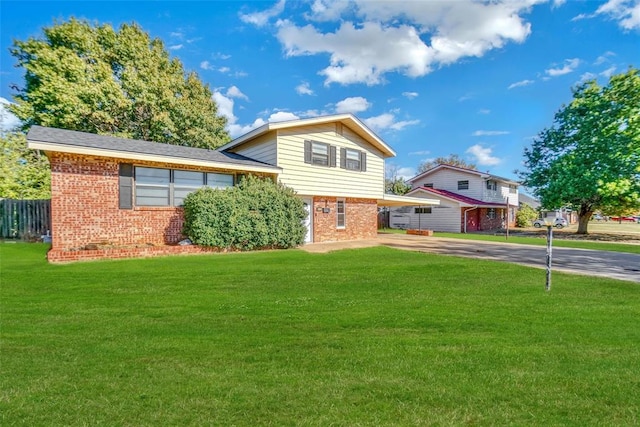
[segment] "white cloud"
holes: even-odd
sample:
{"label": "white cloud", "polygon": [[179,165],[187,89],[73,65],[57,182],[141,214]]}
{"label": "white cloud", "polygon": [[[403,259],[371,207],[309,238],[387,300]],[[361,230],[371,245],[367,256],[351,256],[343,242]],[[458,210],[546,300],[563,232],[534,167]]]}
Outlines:
{"label": "white cloud", "polygon": [[378,116],[368,118],[363,120],[365,124],[375,132],[379,132],[387,130],[393,130],[398,131],[404,129],[405,127],[417,124],[421,121],[417,120],[405,121],[397,121],[394,115],[390,113],[385,113]]}
{"label": "white cloud", "polygon": [[183,44],[179,44],[175,45],[169,46],[169,49],[172,50],[179,50],[183,48]]}
{"label": "white cloud", "polygon": [[220,67],[218,70],[219,72],[224,73],[228,73],[232,70],[228,67]]}
{"label": "white cloud", "polygon": [[532,80],[523,80],[511,84],[508,87],[509,90],[514,88],[527,86],[532,84],[535,82]]}
{"label": "white cloud", "polygon": [[594,65],[600,65],[602,64],[610,61],[610,57],[616,56],[616,54],[614,52],[608,51],[602,55],[598,57],[594,63]]}
{"label": "white cloud", "polygon": [[590,72],[585,72],[587,73],[582,74],[579,81],[581,82],[585,82],[588,80],[592,80],[597,78],[597,75]]}
{"label": "white cloud", "polygon": [[243,93],[242,93],[240,89],[235,86],[231,86],[227,91],[225,95],[231,98],[236,98],[243,99],[248,101],[250,99]]}
{"label": "white cloud", "polygon": [[21,121],[10,111],[9,112],[8,106],[11,105],[11,102],[4,98],[0,96],[0,131],[9,131],[13,130],[21,125]]}
{"label": "white cloud", "polygon": [[296,87],[296,92],[300,95],[314,95],[314,91],[310,88],[310,86],[308,82],[304,82],[302,83]]}
{"label": "white cloud", "polygon": [[361,97],[348,97],[343,100],[336,103],[335,111],[339,114],[344,113],[356,113],[360,112],[365,111],[371,107],[371,103],[368,102],[365,98]]}
{"label": "white cloud", "polygon": [[268,122],[279,122],[286,121],[297,120],[301,117],[295,114],[290,112],[279,111],[270,115],[269,119],[268,117]]}
{"label": "white cloud", "polygon": [[478,109],[478,114],[484,114],[486,115],[491,113],[491,110],[489,109],[480,109],[479,111]]}
{"label": "white cloud", "polygon": [[[277,21],[277,36],[288,57],[328,54],[330,59],[327,67],[319,72],[325,77],[325,86],[334,83],[345,84],[362,83],[373,85],[385,83],[385,74],[395,72],[411,77],[423,76],[437,67],[454,63],[465,57],[480,57],[490,50],[500,48],[511,42],[522,43],[531,32],[531,26],[520,16],[529,12],[530,7],[541,0],[523,0],[507,2],[480,2],[472,0],[461,0],[453,2],[415,1],[402,2],[398,1],[389,2],[360,0],[346,1],[315,0],[310,6],[310,12],[305,15],[310,20],[335,22],[337,26],[332,31],[324,31],[313,25],[299,26],[288,20]],[[262,26],[268,19],[256,19],[248,21]],[[275,16],[271,9],[262,13],[271,16]]]}
{"label": "white cloud", "polygon": [[402,95],[410,100],[414,99],[420,95],[416,92],[403,92]]}
{"label": "white cloud", "polygon": [[508,131],[493,131],[479,130],[472,133],[472,136],[494,136],[505,135],[511,133]]}
{"label": "white cloud", "polygon": [[224,95],[218,91],[214,91],[213,96],[218,108],[218,114],[219,114],[227,118],[229,124],[233,124],[237,121],[237,117],[233,114],[234,104],[234,100],[231,98]]}
{"label": "white cloud", "polygon": [[416,176],[416,169],[412,167],[400,167],[396,172],[396,176],[406,181],[407,180],[415,176]]}
{"label": "white cloud", "polygon": [[259,27],[266,25],[270,19],[275,17],[282,13],[284,9],[285,4],[285,0],[281,0],[272,7],[262,12],[258,12],[245,14],[240,13],[239,17],[243,22],[253,24]]}
{"label": "white cloud", "polygon": [[407,154],[412,155],[417,155],[421,156],[425,155],[429,155],[431,152],[427,150],[424,150],[420,151],[410,152]]}
{"label": "white cloud", "polygon": [[609,78],[614,74],[616,70],[616,66],[612,66],[607,69],[601,72],[600,75],[604,77]]}
{"label": "white cloud", "polygon": [[215,70],[215,67],[211,65],[208,61],[202,61],[200,64],[200,68],[206,70]]}
{"label": "white cloud", "polygon": [[577,58],[569,59],[564,61],[564,65],[559,68],[552,68],[545,70],[546,74],[551,77],[555,77],[567,74],[573,72],[577,68],[581,61]]}
{"label": "white cloud", "polygon": [[497,165],[501,163],[501,159],[496,157],[492,156],[492,148],[483,148],[480,144],[476,144],[466,149],[465,153],[469,154],[475,158],[475,162],[479,165],[484,166],[493,166]]}
{"label": "white cloud", "polygon": [[618,25],[625,30],[640,30],[640,0],[610,0],[603,4],[596,10],[595,15],[605,15],[614,20],[618,21]]}

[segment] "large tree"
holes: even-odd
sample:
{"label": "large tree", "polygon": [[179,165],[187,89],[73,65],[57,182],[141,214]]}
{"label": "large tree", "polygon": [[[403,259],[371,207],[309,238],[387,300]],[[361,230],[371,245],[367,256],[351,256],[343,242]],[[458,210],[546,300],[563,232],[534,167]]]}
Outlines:
{"label": "large tree", "polygon": [[411,186],[407,184],[404,178],[399,175],[399,166],[392,164],[386,164],[385,167],[385,193],[390,194],[403,195],[407,193],[411,188]]}
{"label": "large tree", "polygon": [[426,161],[422,163],[418,166],[418,174],[422,173],[440,164],[443,164],[476,170],[476,165],[472,163],[466,161],[456,154],[451,154],[446,157],[438,157],[434,159]]}
{"label": "large tree", "polygon": [[524,152],[526,170],[518,172],[525,186],[531,188],[540,199],[543,207],[548,210],[569,206],[577,211],[579,218],[578,234],[588,234],[588,222],[595,210],[612,211],[622,211],[640,208],[640,75],[637,69],[630,68],[628,72],[612,76],[606,86],[600,87],[594,79],[574,87],[572,102],[559,110],[555,115],[553,125],[541,132]]}
{"label": "large tree", "polygon": [[229,136],[225,129],[226,119],[217,115],[217,107],[209,87],[201,82],[195,73],[186,73],[180,61],[170,57],[161,40],[153,39],[135,23],[122,25],[117,32],[109,25],[93,25],[86,21],[72,19],[43,29],[44,37],[14,42],[11,53],[17,60],[17,65],[25,70],[24,88],[14,85],[16,104],[10,108],[22,121],[26,130],[33,124],[182,145],[209,148],[215,148],[229,141]]}
{"label": "large tree", "polygon": [[50,197],[50,173],[48,159],[41,153],[28,149],[25,136],[21,131],[0,133],[0,198],[21,199],[46,199]]}

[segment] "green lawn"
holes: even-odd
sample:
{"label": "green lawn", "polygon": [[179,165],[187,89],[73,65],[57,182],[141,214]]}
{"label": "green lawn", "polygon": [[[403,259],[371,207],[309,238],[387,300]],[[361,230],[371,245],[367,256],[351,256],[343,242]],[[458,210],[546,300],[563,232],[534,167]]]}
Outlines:
{"label": "green lawn", "polygon": [[380,247],[315,255],[296,250],[50,265],[45,260],[46,246],[39,244],[0,244],[0,357],[0,426],[120,425],[127,426],[189,425],[289,425],[347,426],[416,425],[624,426],[640,424],[640,287],[635,283],[554,273],[553,290],[545,294],[543,270],[486,261],[409,252]]}

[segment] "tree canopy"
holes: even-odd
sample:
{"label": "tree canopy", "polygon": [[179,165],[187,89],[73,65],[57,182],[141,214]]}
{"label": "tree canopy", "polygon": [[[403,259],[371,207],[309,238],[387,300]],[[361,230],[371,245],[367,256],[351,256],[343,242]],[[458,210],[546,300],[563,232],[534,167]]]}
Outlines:
{"label": "tree canopy", "polygon": [[517,171],[525,186],[531,188],[540,199],[543,207],[550,210],[566,206],[576,209],[579,216],[578,234],[586,234],[590,216],[597,210],[608,211],[625,211],[631,209],[640,209],[640,75],[638,69],[630,68],[627,72],[612,76],[606,86],[600,87],[595,80],[584,82],[573,89],[573,101],[556,112],[552,126],[540,132],[531,145],[524,152],[526,171]]}
{"label": "tree canopy", "polygon": [[422,173],[440,164],[444,164],[454,166],[470,169],[476,170],[476,164],[472,163],[466,161],[456,154],[451,154],[446,157],[438,157],[432,160],[425,161],[418,166],[418,173]]}
{"label": "tree canopy", "polygon": [[181,145],[208,148],[215,148],[229,141],[229,136],[225,129],[226,119],[217,115],[217,107],[209,87],[201,82],[195,73],[185,73],[181,62],[175,58],[171,59],[161,40],[153,39],[136,24],[123,24],[117,31],[109,25],[93,25],[85,21],[72,19],[43,29],[44,37],[15,42],[9,52],[17,59],[17,65],[25,70],[24,88],[14,85],[16,105],[12,105],[11,109],[23,123],[25,130],[34,124]]}
{"label": "tree canopy", "polygon": [[21,199],[48,199],[50,195],[50,176],[48,159],[41,153],[28,149],[25,136],[22,132],[17,131],[0,134],[0,198]]}
{"label": "tree canopy", "polygon": [[390,194],[403,195],[407,193],[411,188],[401,176],[399,176],[399,166],[391,164],[387,164],[385,167],[385,193]]}

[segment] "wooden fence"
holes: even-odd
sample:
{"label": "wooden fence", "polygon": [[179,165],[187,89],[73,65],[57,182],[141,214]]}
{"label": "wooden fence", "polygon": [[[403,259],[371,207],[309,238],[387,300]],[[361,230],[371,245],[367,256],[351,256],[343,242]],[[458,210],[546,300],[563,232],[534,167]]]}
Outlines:
{"label": "wooden fence", "polygon": [[49,233],[51,229],[51,207],[50,200],[24,200],[0,199],[0,238],[10,238],[28,240],[33,240]]}

